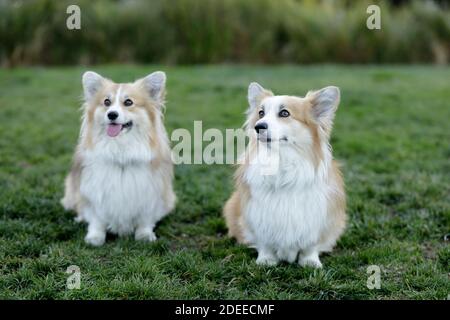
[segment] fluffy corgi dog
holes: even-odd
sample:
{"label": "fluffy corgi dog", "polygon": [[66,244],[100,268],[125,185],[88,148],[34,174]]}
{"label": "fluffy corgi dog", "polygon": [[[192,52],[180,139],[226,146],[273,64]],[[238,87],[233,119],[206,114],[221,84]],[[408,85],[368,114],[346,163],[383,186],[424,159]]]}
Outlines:
{"label": "fluffy corgi dog", "polygon": [[[225,205],[224,214],[230,236],[236,238],[238,242],[256,248],[258,252],[257,264],[274,265],[283,260],[291,263],[297,260],[301,266],[323,267],[318,254],[331,250],[344,230],[346,222],[344,184],[338,164],[333,159],[329,139],[333,121],[340,99],[340,93],[338,87],[328,87],[309,93],[304,97],[282,95],[277,96],[256,83],[251,83],[248,89],[249,107],[245,126],[250,138],[245,157],[236,173],[235,191]],[[266,159],[278,158],[276,170],[266,170],[267,164]]]}
{"label": "fluffy corgi dog", "polygon": [[85,241],[89,244],[97,246],[104,244],[107,231],[120,235],[134,234],[136,240],[155,241],[154,227],[156,223],[173,209],[175,202],[175,195],[172,188],[173,166],[168,138],[163,123],[162,114],[164,103],[166,75],[162,72],[155,72],[132,83],[117,84],[91,71],[84,73],[82,80],[84,94],[83,115],[78,145],[74,156],[72,168],[65,181],[65,195],[61,202],[66,210],[76,210],[77,220],[87,222],[88,229]]}

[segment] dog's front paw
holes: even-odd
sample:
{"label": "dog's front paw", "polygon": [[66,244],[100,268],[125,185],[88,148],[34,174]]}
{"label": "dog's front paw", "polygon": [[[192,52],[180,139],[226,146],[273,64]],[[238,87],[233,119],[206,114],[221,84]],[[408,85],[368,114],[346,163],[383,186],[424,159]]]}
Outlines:
{"label": "dog's front paw", "polygon": [[145,229],[143,230],[137,230],[135,233],[135,240],[139,241],[143,241],[152,242],[158,239],[152,229]]}
{"label": "dog's front paw", "polygon": [[300,257],[299,262],[300,265],[304,267],[309,266],[318,269],[322,268],[322,264],[319,259],[318,257],[314,257],[309,256],[305,257]]}
{"label": "dog's front paw", "polygon": [[104,235],[96,234],[88,234],[85,238],[85,242],[90,245],[98,247],[98,246],[102,246],[105,242],[105,237]]}
{"label": "dog's front paw", "polygon": [[278,260],[276,257],[269,255],[263,255],[259,254],[257,260],[256,259],[256,264],[264,266],[274,266],[278,264]]}

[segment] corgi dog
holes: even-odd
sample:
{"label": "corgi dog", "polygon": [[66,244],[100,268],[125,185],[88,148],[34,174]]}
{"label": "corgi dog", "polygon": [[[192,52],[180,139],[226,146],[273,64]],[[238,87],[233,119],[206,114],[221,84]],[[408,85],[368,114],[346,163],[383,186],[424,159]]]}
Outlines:
{"label": "corgi dog", "polygon": [[[274,94],[257,83],[251,83],[248,89],[249,108],[247,112],[247,119],[244,126],[249,136],[249,142],[245,154],[246,160],[242,161],[235,175],[235,191],[225,205],[223,212],[229,232],[229,236],[236,238],[238,242],[256,248],[258,255],[256,263],[264,265],[275,265],[280,261],[297,262],[302,266],[323,267],[319,257],[321,252],[331,251],[338,239],[344,231],[346,222],[346,203],[343,179],[337,163],[333,158],[329,140],[334,118],[340,99],[340,90],[336,87],[330,86],[317,91],[310,91],[303,97]],[[272,158],[275,154],[278,160],[276,169],[271,172],[263,170],[267,163],[263,158]]]}
{"label": "corgi dog", "polygon": [[85,242],[94,246],[104,245],[107,231],[119,235],[134,234],[136,240],[154,241],[156,237],[154,231],[155,224],[173,209],[176,198],[172,187],[173,167],[169,142],[163,122],[163,114],[166,76],[164,72],[155,72],[132,83],[116,83],[93,72],[89,71],[83,74],[82,81],[84,93],[83,115],[78,144],[75,153],[71,170],[65,181],[65,194],[61,202],[65,210],[74,210],[77,214],[77,221],[85,221],[88,225]]}

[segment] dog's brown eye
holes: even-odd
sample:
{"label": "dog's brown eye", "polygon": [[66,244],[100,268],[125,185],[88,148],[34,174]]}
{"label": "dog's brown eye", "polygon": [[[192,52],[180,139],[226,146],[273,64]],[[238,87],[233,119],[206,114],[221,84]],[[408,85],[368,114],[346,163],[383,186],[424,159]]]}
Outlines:
{"label": "dog's brown eye", "polygon": [[128,107],[129,106],[133,105],[133,101],[131,99],[127,99],[124,101],[124,105]]}
{"label": "dog's brown eye", "polygon": [[108,107],[111,105],[111,100],[109,99],[105,99],[104,101],[104,105]]}
{"label": "dog's brown eye", "polygon": [[280,117],[289,117],[290,115],[290,113],[286,110],[284,109],[280,111],[279,114]]}
{"label": "dog's brown eye", "polygon": [[264,110],[260,110],[259,113],[259,117],[262,118],[266,115],[265,114]]}

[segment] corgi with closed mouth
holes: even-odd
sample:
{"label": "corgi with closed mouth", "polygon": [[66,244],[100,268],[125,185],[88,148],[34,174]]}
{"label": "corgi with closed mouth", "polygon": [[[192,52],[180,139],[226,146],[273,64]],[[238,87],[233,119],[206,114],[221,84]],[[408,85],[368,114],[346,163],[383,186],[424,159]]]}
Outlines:
{"label": "corgi with closed mouth", "polygon": [[[310,91],[303,97],[274,94],[257,83],[251,83],[248,89],[249,108],[244,126],[250,138],[248,147],[235,176],[235,191],[224,207],[224,215],[230,236],[236,238],[238,242],[254,247],[258,251],[257,264],[274,265],[280,261],[297,262],[302,266],[323,267],[319,257],[321,252],[331,251],[338,239],[344,231],[346,222],[344,184],[338,164],[333,158],[329,140],[334,118],[340,99],[340,93],[338,87],[327,87],[317,91]],[[277,157],[275,170],[265,170],[267,159]]]}
{"label": "corgi with closed mouth", "polygon": [[162,72],[155,72],[132,83],[116,83],[88,70],[82,77],[84,96],[82,123],[78,143],[73,160],[72,168],[65,181],[65,194],[61,202],[65,209],[77,211],[77,221],[84,221],[89,225],[85,241],[89,244],[96,246],[104,244],[107,232],[121,235],[134,234],[136,240],[152,241],[156,239],[154,228],[157,222],[169,213],[174,207],[176,198],[172,187],[173,167],[169,142],[163,122],[163,115],[166,75]]}

